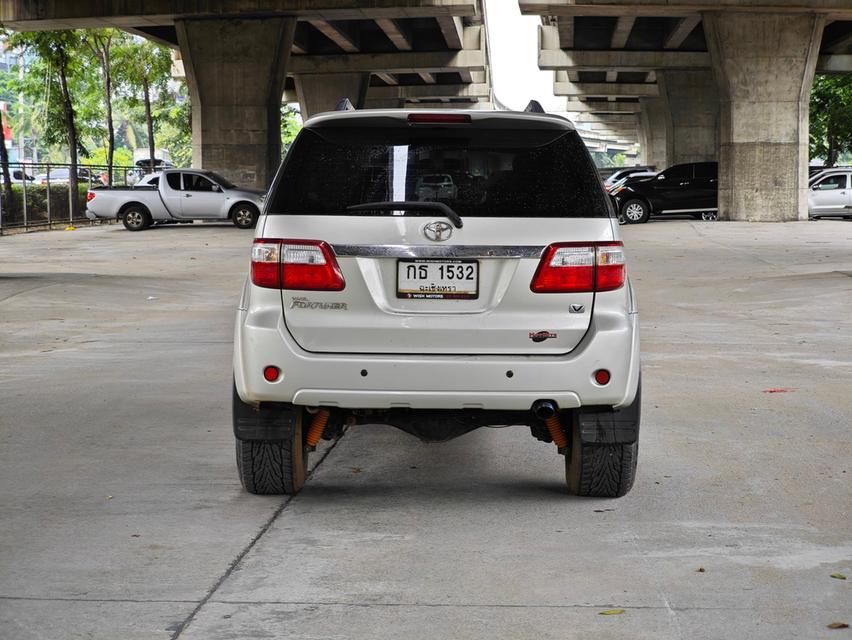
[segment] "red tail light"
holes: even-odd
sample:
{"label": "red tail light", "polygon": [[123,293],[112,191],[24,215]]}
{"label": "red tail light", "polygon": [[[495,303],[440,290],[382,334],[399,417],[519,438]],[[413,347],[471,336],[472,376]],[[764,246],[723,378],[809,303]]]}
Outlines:
{"label": "red tail light", "polygon": [[90,201],[95,198],[96,194],[94,192],[90,191],[86,193],[88,194],[87,195],[86,198],[87,202]]}
{"label": "red tail light", "polygon": [[548,246],[544,253],[530,286],[531,290],[536,293],[559,293],[607,291],[618,289],[624,284],[625,276],[623,242],[598,242],[596,243],[559,243]]}
{"label": "red tail light", "polygon": [[339,291],[344,289],[345,282],[336,259],[329,245],[325,242],[312,240],[270,239],[255,239],[252,249],[251,276],[252,283],[260,287],[281,289]]}

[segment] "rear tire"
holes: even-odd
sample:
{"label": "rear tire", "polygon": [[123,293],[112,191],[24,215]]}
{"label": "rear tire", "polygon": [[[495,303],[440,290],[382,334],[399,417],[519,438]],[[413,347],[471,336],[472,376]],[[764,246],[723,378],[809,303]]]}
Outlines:
{"label": "rear tire", "polygon": [[249,203],[239,203],[233,207],[231,214],[231,219],[235,226],[241,229],[251,229],[255,227],[259,216],[259,212],[256,206]]}
{"label": "rear tire", "polygon": [[304,485],[307,474],[308,451],[304,443],[302,424],[303,411],[299,411],[293,428],[282,440],[268,441],[252,441],[236,440],[236,458],[239,477],[244,488],[251,493],[261,495],[295,495]]}
{"label": "rear tire", "polygon": [[639,199],[633,199],[626,202],[622,208],[621,215],[628,224],[646,223],[650,217],[650,208],[647,203]]}
{"label": "rear tire", "polygon": [[638,441],[631,444],[583,444],[579,436],[579,429],[574,427],[570,455],[566,457],[566,480],[570,494],[582,496],[615,498],[625,496],[631,489],[634,483],[638,459]]}
{"label": "rear tire", "polygon": [[147,209],[140,205],[132,205],[126,209],[122,217],[122,221],[125,228],[129,231],[142,231],[152,225],[152,219]]}

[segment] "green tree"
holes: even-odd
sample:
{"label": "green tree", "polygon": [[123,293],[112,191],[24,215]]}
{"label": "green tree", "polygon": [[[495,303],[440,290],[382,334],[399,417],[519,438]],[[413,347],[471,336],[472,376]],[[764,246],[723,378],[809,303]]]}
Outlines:
{"label": "green tree", "polygon": [[[78,164],[78,152],[82,151],[75,110],[75,102],[72,90],[73,79],[79,78],[81,55],[81,40],[79,32],[70,30],[16,33],[9,37],[9,47],[30,51],[36,55],[38,60],[45,69],[45,129],[43,133],[48,143],[57,143],[65,136],[70,158],[69,188],[72,193],[77,192]],[[72,217],[78,213],[79,204],[75,197],[72,201]],[[52,98],[58,88],[59,100]]]}
{"label": "green tree", "polygon": [[163,146],[169,149],[173,163],[179,166],[191,166],[192,157],[191,122],[191,106],[187,94],[185,82],[181,80],[176,84],[176,90],[161,93],[161,99],[157,102],[154,113],[158,124],[157,133]]}
{"label": "green tree", "polygon": [[94,29],[83,32],[82,42],[97,61],[99,66],[103,85],[104,103],[106,112],[105,119],[107,131],[106,158],[106,163],[108,167],[108,184],[112,186],[113,176],[113,160],[115,145],[115,132],[113,120],[113,93],[112,89],[113,71],[111,60],[112,49],[114,44],[119,44],[127,38],[120,31],[113,29]]}
{"label": "green tree", "polygon": [[852,152],[852,77],[848,75],[832,75],[830,76],[817,76],[814,81],[810,104],[810,154],[812,158],[820,157],[825,159],[825,166],[835,166],[841,154]]}
{"label": "green tree", "polygon": [[291,145],[302,126],[299,121],[298,116],[299,112],[293,106],[284,103],[281,109],[281,126],[282,148],[282,155],[286,155]]}
{"label": "green tree", "polygon": [[171,69],[171,54],[167,48],[140,38],[128,38],[119,46],[115,46],[114,57],[120,80],[124,85],[131,103],[141,100],[144,107],[150,160],[152,169],[155,156],[154,127],[154,116],[152,110],[152,92],[160,94],[166,91]]}

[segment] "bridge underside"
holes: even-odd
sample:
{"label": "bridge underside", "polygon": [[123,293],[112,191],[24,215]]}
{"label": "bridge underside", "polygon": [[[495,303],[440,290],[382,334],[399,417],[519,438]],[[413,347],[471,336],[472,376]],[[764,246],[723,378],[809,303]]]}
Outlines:
{"label": "bridge underside", "polygon": [[490,105],[491,93],[482,0],[318,0],[308,3],[301,0],[223,0],[213,3],[158,0],[126,0],[120,3],[89,1],[63,2],[4,0],[0,5],[0,21],[9,28],[26,31],[113,26],[132,32],[176,49],[176,71],[186,76],[193,107],[193,165],[214,170],[240,184],[267,187],[280,160],[280,111],[282,99],[300,102],[303,118],[333,108],[344,96],[360,107],[389,107],[412,106],[479,108]]}
{"label": "bridge underside", "polygon": [[808,102],[814,73],[852,73],[852,4],[826,0],[774,0],[757,4],[746,0],[646,0],[640,4],[625,0],[519,0],[523,13],[542,15],[539,67],[554,70],[555,92],[568,97],[568,109],[596,116],[604,123],[626,114],[636,114],[635,126],[642,143],[645,162],[663,168],[680,162],[720,160],[720,215],[723,219],[784,220],[807,218]]}

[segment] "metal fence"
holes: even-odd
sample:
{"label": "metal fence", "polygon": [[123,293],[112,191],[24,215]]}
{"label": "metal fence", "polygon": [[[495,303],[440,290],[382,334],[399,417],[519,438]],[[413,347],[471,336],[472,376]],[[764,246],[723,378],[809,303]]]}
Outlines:
{"label": "metal fence", "polygon": [[[5,231],[24,230],[34,227],[51,227],[55,225],[75,225],[79,223],[100,224],[85,218],[86,193],[90,188],[108,184],[109,168],[105,165],[78,165],[78,189],[75,195],[69,181],[70,165],[59,163],[24,163],[9,163],[9,172],[12,179],[12,197],[10,202],[3,184],[3,176],[0,172],[0,236]],[[130,186],[151,170],[145,167],[112,165],[112,184],[116,186]],[[72,214],[72,204],[76,196],[77,202],[76,212]]]}

